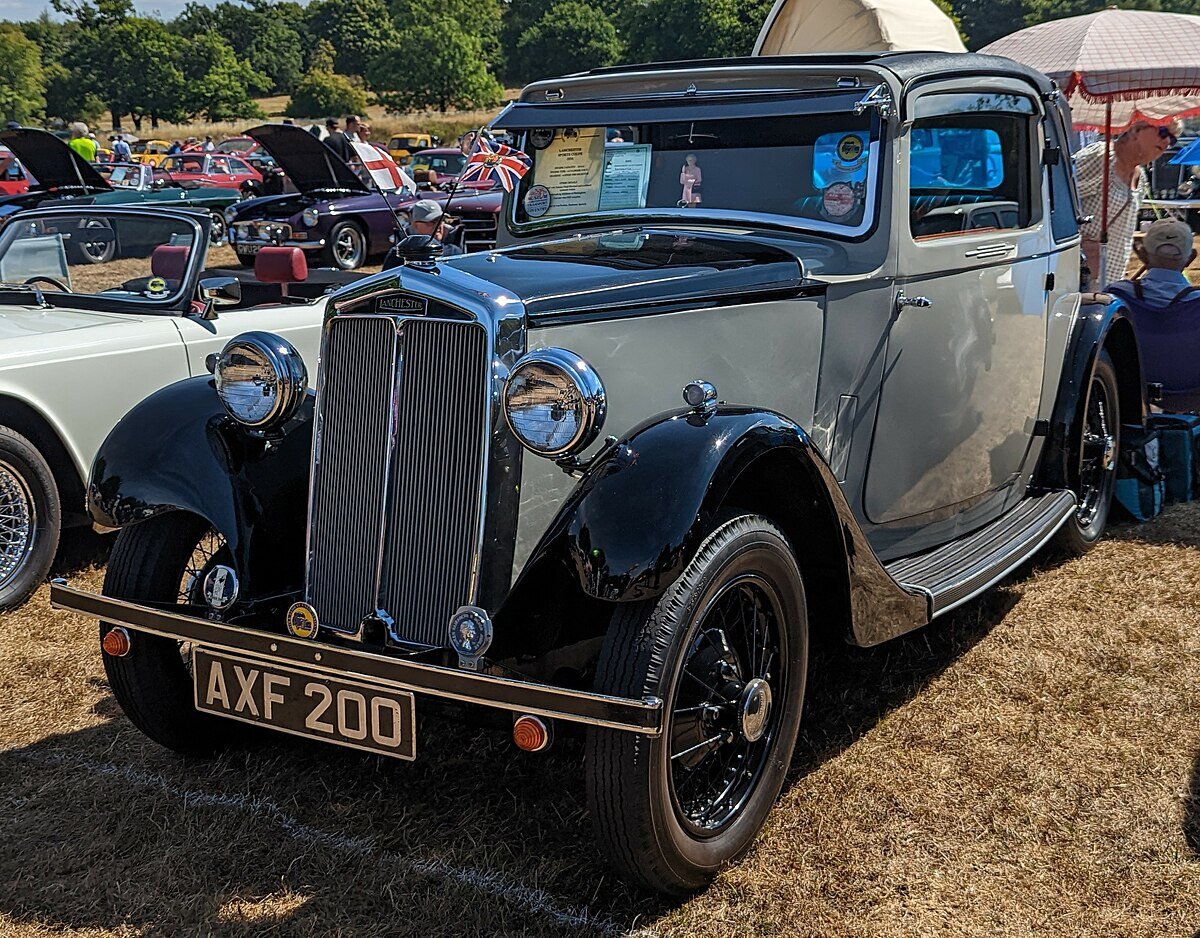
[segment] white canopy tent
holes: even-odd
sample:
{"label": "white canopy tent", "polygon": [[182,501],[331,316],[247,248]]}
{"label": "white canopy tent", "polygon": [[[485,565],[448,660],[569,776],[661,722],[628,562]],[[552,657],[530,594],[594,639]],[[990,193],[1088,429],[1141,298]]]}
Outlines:
{"label": "white canopy tent", "polygon": [[776,0],[756,41],[753,54],[760,55],[870,51],[933,51],[966,52],[957,30],[949,17],[930,0]]}

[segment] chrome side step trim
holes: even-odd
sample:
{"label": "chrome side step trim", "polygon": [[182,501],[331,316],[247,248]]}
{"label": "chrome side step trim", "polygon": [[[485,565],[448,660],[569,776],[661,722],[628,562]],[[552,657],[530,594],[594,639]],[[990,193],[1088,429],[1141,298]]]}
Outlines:
{"label": "chrome side step trim", "polygon": [[1075,511],[1076,499],[1072,492],[1060,491],[1037,497],[1030,497],[987,526],[969,535],[926,553],[893,561],[885,565],[885,569],[905,589],[919,591],[929,596],[931,620],[974,598],[1010,573],[1044,546]]}

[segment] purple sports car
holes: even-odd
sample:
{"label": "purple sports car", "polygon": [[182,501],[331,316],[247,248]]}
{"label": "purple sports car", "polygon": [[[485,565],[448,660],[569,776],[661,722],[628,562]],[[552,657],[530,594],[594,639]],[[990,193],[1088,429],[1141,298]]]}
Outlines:
{"label": "purple sports car", "polygon": [[[388,202],[404,222],[407,208],[419,197],[446,201],[446,192],[390,193],[385,196],[369,187],[344,160],[306,131],[292,125],[268,124],[246,131],[263,145],[295,185],[297,192],[251,199],[232,206],[226,212],[229,242],[244,265],[253,265],[254,255],[266,245],[294,246],[304,250],[313,265],[352,270],[389,251],[396,225]],[[466,250],[490,249],[495,243],[496,222],[503,194],[502,190],[463,190],[454,195],[449,213],[465,228]]]}

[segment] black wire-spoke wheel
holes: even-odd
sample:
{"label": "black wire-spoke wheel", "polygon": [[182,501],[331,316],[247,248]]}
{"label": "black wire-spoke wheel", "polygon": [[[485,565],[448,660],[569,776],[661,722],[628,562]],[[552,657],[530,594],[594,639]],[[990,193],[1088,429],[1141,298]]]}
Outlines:
{"label": "black wire-spoke wheel", "polygon": [[[150,738],[167,747],[188,754],[210,754],[245,733],[237,724],[201,713],[193,705],[191,644],[130,630],[129,654],[119,657],[103,654],[103,661],[114,695],[132,722]],[[104,595],[147,604],[198,604],[202,602],[203,579],[216,564],[232,565],[232,555],[223,537],[214,531],[206,520],[184,512],[173,512],[143,521],[122,529],[109,560],[103,589]],[[113,625],[103,622],[99,625],[101,641]]]}
{"label": "black wire-spoke wheel", "polygon": [[728,583],[700,618],[687,650],[671,712],[671,793],[681,822],[697,836],[708,836],[721,830],[734,819],[757,784],[773,741],[781,710],[776,704],[787,670],[779,633],[781,605],[771,586],[751,574]]}
{"label": "black wire-spoke wheel", "polygon": [[1119,393],[1114,363],[1106,351],[1102,351],[1093,370],[1086,396],[1081,402],[1074,428],[1070,454],[1073,490],[1077,501],[1076,511],[1060,531],[1055,543],[1067,555],[1081,555],[1091,548],[1102,535],[1107,523],[1115,486],[1120,442]]}
{"label": "black wire-spoke wheel", "polygon": [[597,838],[611,862],[625,876],[661,892],[681,894],[703,887],[722,867],[749,848],[780,791],[796,740],[807,673],[808,630],[803,580],[786,537],[765,517],[745,514],[722,524],[709,536],[680,578],[656,601],[620,605],[614,613],[597,668],[596,690],[632,698],[654,696],[664,700],[664,734],[653,738],[598,728],[589,729],[587,748],[588,797]]}

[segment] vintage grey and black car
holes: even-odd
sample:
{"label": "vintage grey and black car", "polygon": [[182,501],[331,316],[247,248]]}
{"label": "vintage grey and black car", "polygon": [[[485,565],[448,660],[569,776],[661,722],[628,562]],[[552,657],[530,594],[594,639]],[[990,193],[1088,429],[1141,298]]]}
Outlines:
{"label": "vintage grey and black car", "polygon": [[812,636],[824,629],[867,647],[921,627],[979,594],[1052,540],[1076,553],[1096,542],[1107,520],[1120,426],[1143,421],[1144,397],[1134,336],[1119,307],[1080,293],[1077,203],[1065,141],[1069,114],[1047,79],[1005,59],[970,55],[892,54],[754,59],[616,68],[533,84],[496,121],[532,157],[532,168],[504,206],[498,250],[390,270],[340,290],[330,300],[319,361],[304,360],[281,338],[255,332],[230,341],[207,377],[181,382],[150,397],[124,419],[101,450],[90,481],[89,508],[99,524],[122,528],[100,596],[56,585],[54,603],[99,618],[112,690],[134,723],[159,743],[187,753],[222,747],[241,721],[407,759],[417,755],[415,712],[445,700],[511,714],[516,745],[534,751],[571,726],[586,732],[587,793],[598,842],[622,874],[666,893],[697,889],[752,842],[782,786],[801,722]]}

